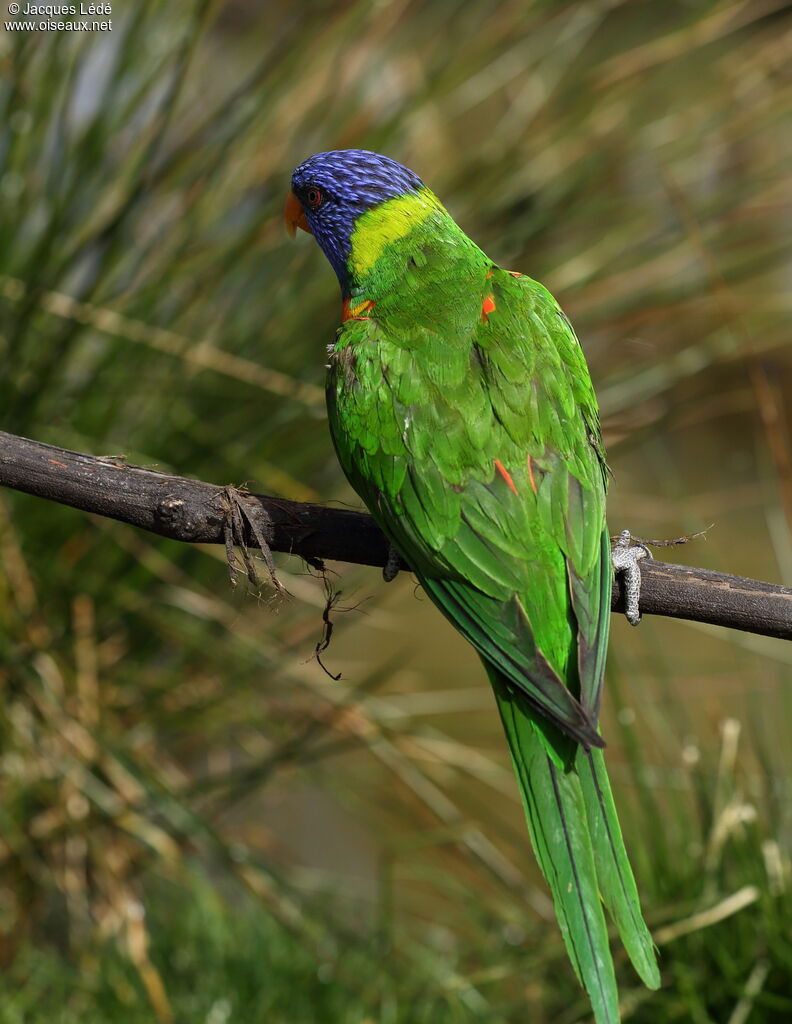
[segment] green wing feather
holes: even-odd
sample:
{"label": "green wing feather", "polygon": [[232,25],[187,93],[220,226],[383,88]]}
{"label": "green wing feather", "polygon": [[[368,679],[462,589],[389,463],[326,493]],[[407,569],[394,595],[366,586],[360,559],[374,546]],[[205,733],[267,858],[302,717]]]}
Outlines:
{"label": "green wing feather", "polygon": [[551,295],[537,282],[500,271],[460,231],[456,247],[413,239],[406,271],[395,286],[378,293],[376,275],[360,293],[377,301],[372,316],[343,324],[332,352],[327,397],[331,428],[342,467],[388,537],[413,569],[430,597],[482,656],[494,688],[521,791],[534,850],[552,893],[570,958],[591,999],[597,1021],[618,1021],[618,1002],[602,907],[603,900],[642,979],[653,988],[659,984],[654,948],[644,922],[604,768],[597,722],[608,635],[611,576],[605,514],[606,473],[595,398],[580,344]]}

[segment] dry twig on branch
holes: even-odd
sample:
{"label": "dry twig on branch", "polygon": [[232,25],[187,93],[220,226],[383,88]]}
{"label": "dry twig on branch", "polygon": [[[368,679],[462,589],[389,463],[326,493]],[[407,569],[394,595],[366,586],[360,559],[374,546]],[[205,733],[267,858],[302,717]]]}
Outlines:
{"label": "dry twig on branch", "polygon": [[[0,485],[146,529],[159,535],[186,542],[241,544],[244,548],[268,545],[271,550],[298,555],[307,560],[328,559],[382,567],[388,559],[388,544],[369,514],[237,491],[239,510],[229,516],[229,488],[165,474],[127,464],[122,458],[85,455],[0,432]],[[792,589],[713,571],[650,560],[642,562],[641,612],[728,626],[774,637],[792,639]],[[612,611],[623,611],[623,596],[619,579],[613,587]]]}

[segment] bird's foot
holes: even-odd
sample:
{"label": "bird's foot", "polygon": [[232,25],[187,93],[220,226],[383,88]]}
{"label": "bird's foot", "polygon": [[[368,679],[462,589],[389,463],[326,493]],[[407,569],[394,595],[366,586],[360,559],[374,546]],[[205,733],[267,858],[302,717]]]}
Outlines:
{"label": "bird's foot", "polygon": [[685,544],[706,534],[711,526],[695,533],[670,539],[645,539],[633,537],[629,530],[624,530],[616,537],[612,537],[611,560],[615,572],[624,576],[625,615],[632,625],[638,625],[641,620],[639,605],[641,582],[641,574],[638,562],[641,558],[653,557],[648,547],[665,547]]}
{"label": "bird's foot", "polygon": [[611,562],[616,573],[624,576],[625,615],[631,625],[636,626],[642,621],[639,605],[641,582],[640,559],[653,557],[646,544],[632,537],[630,531],[625,529],[617,537],[611,549]]}
{"label": "bird's foot", "polygon": [[398,574],[400,570],[402,562],[399,552],[389,543],[386,561],[382,571],[383,580],[388,583],[394,580]]}
{"label": "bird's foot", "polygon": [[280,594],[288,593],[278,579],[269,541],[273,533],[268,514],[261,505],[251,503],[249,493],[244,489],[228,485],[218,491],[223,516],[223,531],[229,577],[232,587],[236,586],[237,576],[240,572],[234,546],[240,549],[245,577],[258,590],[260,583],[257,569],[248,545],[249,536],[260,549],[269,574],[271,583],[276,592]]}

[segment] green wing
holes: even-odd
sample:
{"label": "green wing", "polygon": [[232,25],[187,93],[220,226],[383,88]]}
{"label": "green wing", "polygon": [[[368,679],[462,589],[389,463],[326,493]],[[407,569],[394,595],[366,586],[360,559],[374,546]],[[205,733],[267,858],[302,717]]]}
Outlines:
{"label": "green wing", "polygon": [[[415,319],[400,318],[394,328],[378,302],[376,318],[346,323],[334,352],[329,391],[331,426],[342,466],[388,536],[412,566],[431,597],[478,651],[524,694],[531,705],[586,747],[602,745],[595,730],[609,617],[602,598],[610,586],[610,570],[602,558],[605,480],[595,399],[583,355],[571,327],[548,292],[529,278],[516,278],[497,268],[483,268],[470,306],[459,314],[458,334],[450,338]],[[490,296],[495,308],[483,317],[482,302]]]}

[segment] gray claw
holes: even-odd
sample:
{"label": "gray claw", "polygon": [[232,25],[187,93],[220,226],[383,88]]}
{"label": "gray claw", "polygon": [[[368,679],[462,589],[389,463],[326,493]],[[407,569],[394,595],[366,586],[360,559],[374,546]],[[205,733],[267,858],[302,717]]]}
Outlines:
{"label": "gray claw", "polygon": [[388,553],[385,565],[382,571],[383,580],[388,583],[394,580],[400,571],[401,565],[401,557],[398,551],[390,543],[388,549]]}
{"label": "gray claw", "polygon": [[652,558],[651,552],[644,544],[633,540],[629,530],[624,529],[620,534],[611,550],[611,560],[615,573],[624,575],[625,615],[631,625],[637,626],[641,620],[639,605],[641,582],[641,576],[639,560],[646,557]]}

